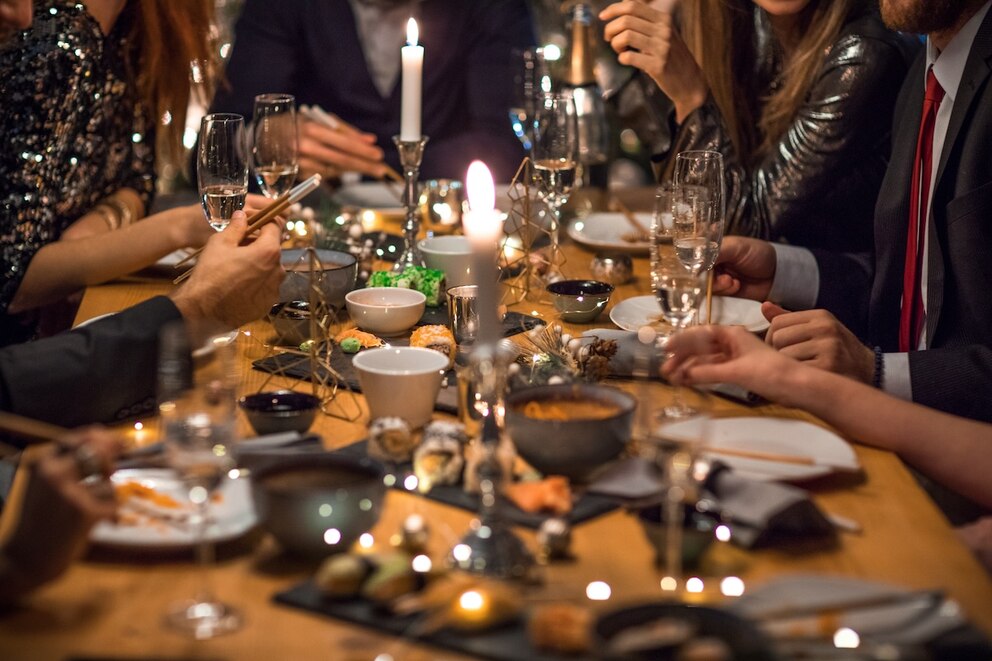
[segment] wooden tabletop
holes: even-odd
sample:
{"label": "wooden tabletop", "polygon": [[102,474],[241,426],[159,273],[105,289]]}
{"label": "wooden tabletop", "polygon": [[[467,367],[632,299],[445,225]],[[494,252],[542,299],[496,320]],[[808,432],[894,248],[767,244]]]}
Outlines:
{"label": "wooden tabletop", "polygon": [[[382,652],[399,659],[460,659],[458,655],[274,604],[271,596],[307,577],[313,568],[282,557],[274,541],[258,532],[223,546],[209,577],[219,596],[242,610],[247,624],[241,631],[206,642],[194,642],[164,628],[161,620],[168,606],[195,594],[199,577],[188,554],[165,558],[94,550],[58,581],[34,595],[23,608],[0,616],[0,659],[124,658],[269,659],[373,659]],[[858,445],[854,446],[865,473],[861,478],[827,477],[809,485],[823,511],[852,519],[864,529],[861,534],[841,533],[836,548],[808,552],[775,550],[746,552],[726,544],[715,544],[697,572],[707,583],[704,599],[717,599],[715,586],[721,576],[740,576],[750,589],[772,578],[799,573],[866,578],[919,589],[939,588],[955,599],[978,625],[992,634],[992,582],[897,457],[890,453]],[[545,586],[534,589],[533,598],[567,598],[584,601],[585,586],[593,580],[607,581],[614,597],[605,606],[660,597],[659,581],[663,573],[653,564],[653,551],[634,517],[617,511],[576,527],[573,533],[574,562],[547,566]],[[470,514],[414,495],[391,491],[383,516],[373,532],[377,540],[390,537],[409,513],[422,513],[432,524],[430,551],[435,560],[442,558],[469,525]],[[165,280],[148,282],[119,282],[88,289],[79,313],[79,320],[121,309],[169,289]],[[272,334],[266,322],[247,326],[236,342],[244,361],[242,392],[257,392],[266,376],[247,364],[267,351],[259,340]],[[356,423],[320,415],[313,429],[322,434],[328,447],[340,447],[365,437],[367,419],[364,407]],[[772,405],[751,408],[720,399],[715,406],[719,413],[813,419],[802,412]],[[635,282],[618,288],[610,304],[647,292],[647,262],[635,259]],[[586,275],[592,254],[575,246],[565,246],[567,275]],[[512,308],[554,320],[554,310],[546,304],[526,302]],[[651,383],[651,398],[660,405],[671,397],[670,389],[659,383]],[[573,332],[611,325],[605,312],[596,324],[569,327]],[[533,534],[521,529],[523,539],[535,549]],[[280,385],[300,387],[300,383],[285,379]],[[630,383],[619,381],[613,385],[630,389]],[[240,420],[243,433],[249,433],[246,421]]]}

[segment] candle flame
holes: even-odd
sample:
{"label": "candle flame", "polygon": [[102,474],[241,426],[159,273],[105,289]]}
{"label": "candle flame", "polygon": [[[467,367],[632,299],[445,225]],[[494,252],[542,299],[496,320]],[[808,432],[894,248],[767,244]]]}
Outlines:
{"label": "candle flame", "polygon": [[408,21],[407,26],[407,46],[414,46],[418,45],[419,37],[419,31],[417,23],[414,18],[411,17]]}
{"label": "candle flame", "polygon": [[489,169],[482,161],[476,160],[470,164],[467,172],[466,181],[467,194],[470,208],[473,212],[492,212],[495,208],[495,190],[493,178]]}

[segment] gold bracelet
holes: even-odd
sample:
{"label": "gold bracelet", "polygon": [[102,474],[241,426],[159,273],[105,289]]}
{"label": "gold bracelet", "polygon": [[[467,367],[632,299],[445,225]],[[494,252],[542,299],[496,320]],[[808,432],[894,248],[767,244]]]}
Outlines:
{"label": "gold bracelet", "polygon": [[115,211],[119,221],[118,227],[126,227],[130,225],[134,219],[134,215],[130,207],[118,198],[109,196],[100,201]]}
{"label": "gold bracelet", "polygon": [[115,209],[104,201],[101,201],[93,210],[93,212],[99,214],[107,224],[109,231],[113,231],[120,228],[122,219]]}

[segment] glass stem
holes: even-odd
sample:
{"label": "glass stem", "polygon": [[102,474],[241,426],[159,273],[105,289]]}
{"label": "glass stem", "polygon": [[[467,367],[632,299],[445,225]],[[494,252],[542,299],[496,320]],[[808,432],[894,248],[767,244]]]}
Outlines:
{"label": "glass stem", "polygon": [[667,490],[665,505],[665,566],[667,574],[676,581],[677,590],[681,592],[682,584],[682,539],[684,512],[682,488],[671,484]]}
{"label": "glass stem", "polygon": [[200,603],[209,603],[214,601],[213,595],[209,578],[209,570],[215,561],[214,546],[207,538],[209,495],[206,499],[196,504],[196,524],[194,533],[196,541],[196,548],[195,552],[199,577],[199,583],[196,601]]}

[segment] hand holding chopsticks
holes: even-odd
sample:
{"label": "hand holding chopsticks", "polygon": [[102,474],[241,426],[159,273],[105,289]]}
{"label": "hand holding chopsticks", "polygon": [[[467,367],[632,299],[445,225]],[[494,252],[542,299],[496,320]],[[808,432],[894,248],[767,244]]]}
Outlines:
{"label": "hand holding chopsticks", "polygon": [[[248,220],[248,234],[252,234],[276,218],[297,202],[314,190],[319,186],[321,179],[320,174],[315,174],[295,187],[290,191],[276,199],[266,207],[252,216]],[[201,247],[176,264],[176,269],[187,263],[199,255],[203,251]],[[189,277],[192,272],[192,267],[175,279],[173,284],[179,284]]]}
{"label": "hand holding chopsticks", "polygon": [[[372,161],[369,156],[361,152],[371,147],[378,148],[373,145],[369,145],[359,140],[352,147],[356,150],[354,154],[349,154],[347,149],[328,144],[323,146],[322,152],[326,154],[328,150],[338,151],[344,163],[336,165],[344,170],[355,169],[367,174],[402,184],[405,180],[396,170],[382,163],[380,153],[378,160]],[[309,120],[342,136],[359,136],[372,137],[333,114],[329,113],[318,106],[301,105],[300,113]],[[381,177],[367,168],[383,166],[385,169]],[[367,169],[362,169],[363,164]],[[335,165],[333,162],[327,164]]]}

